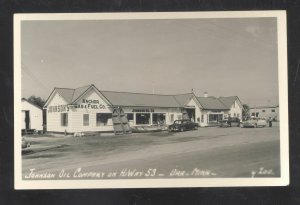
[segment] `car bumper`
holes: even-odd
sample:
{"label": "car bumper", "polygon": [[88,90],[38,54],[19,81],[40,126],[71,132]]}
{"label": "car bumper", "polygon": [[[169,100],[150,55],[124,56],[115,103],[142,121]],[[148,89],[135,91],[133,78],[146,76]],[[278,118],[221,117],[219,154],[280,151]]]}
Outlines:
{"label": "car bumper", "polygon": [[249,124],[251,123],[247,124],[249,123],[245,124],[241,124],[241,127],[246,127],[244,128],[250,127],[251,128],[255,128],[257,126],[254,124]]}

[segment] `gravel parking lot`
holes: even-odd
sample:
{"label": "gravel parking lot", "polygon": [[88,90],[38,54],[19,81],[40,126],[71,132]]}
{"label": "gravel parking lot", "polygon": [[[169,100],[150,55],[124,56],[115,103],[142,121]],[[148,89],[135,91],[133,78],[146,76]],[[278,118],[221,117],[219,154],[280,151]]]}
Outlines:
{"label": "gravel parking lot", "polygon": [[115,174],[113,178],[139,178],[150,177],[154,178],[185,177],[280,177],[280,157],[279,126],[275,124],[272,128],[240,128],[236,127],[228,128],[199,128],[199,130],[174,133],[165,132],[151,133],[140,133],[115,136],[111,134],[103,134],[95,136],[78,137],[55,135],[27,136],[27,140],[31,142],[31,147],[23,152],[22,160],[23,174],[24,179],[33,179],[35,174],[55,173],[54,179],[61,179],[58,177],[69,174],[71,179],[75,178],[74,172],[79,173],[103,173],[102,178],[109,178],[108,173]]}

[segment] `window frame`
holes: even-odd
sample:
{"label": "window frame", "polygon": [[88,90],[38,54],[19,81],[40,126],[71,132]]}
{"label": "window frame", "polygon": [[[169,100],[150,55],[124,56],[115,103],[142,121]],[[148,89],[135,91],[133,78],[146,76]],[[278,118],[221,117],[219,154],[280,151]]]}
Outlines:
{"label": "window frame", "polygon": [[[83,126],[89,126],[89,114],[85,113],[83,115]],[[86,122],[85,116],[87,116],[87,120]]]}
{"label": "window frame", "polygon": [[61,115],[61,126],[64,127],[68,127],[68,113],[61,113],[60,117]]}
{"label": "window frame", "polygon": [[[97,127],[102,126],[109,126],[108,124],[108,120],[111,119],[112,119],[112,113],[96,113],[96,125]],[[106,120],[106,122],[102,122],[101,120],[97,121],[99,120],[97,119],[101,119],[101,115],[110,115],[106,117],[108,117]]]}

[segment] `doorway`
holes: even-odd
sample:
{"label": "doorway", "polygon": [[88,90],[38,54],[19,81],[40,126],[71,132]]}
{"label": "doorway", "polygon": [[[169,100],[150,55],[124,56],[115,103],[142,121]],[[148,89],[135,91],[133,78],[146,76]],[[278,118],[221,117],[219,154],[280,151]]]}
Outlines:
{"label": "doorway", "polygon": [[188,117],[191,121],[196,122],[195,119],[195,108],[186,108],[186,112]]}
{"label": "doorway", "polygon": [[25,128],[26,130],[30,129],[30,115],[29,110],[26,110],[25,113]]}

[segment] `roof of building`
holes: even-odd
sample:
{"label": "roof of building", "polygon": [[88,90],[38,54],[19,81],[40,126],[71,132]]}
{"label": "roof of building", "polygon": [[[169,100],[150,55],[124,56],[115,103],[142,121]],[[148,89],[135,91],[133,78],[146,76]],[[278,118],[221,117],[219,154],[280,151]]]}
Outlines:
{"label": "roof of building", "polygon": [[217,98],[213,97],[197,97],[198,100],[202,106],[203,109],[218,110],[229,110],[229,107],[228,107],[224,104]]}
{"label": "roof of building", "polygon": [[195,94],[191,93],[188,93],[184,94],[178,94],[173,96],[180,106],[181,105],[183,108],[193,96]]}
{"label": "roof of building", "polygon": [[[81,96],[91,87],[94,86],[112,105],[117,106],[137,106],[144,107],[142,106],[153,107],[185,107],[186,105],[193,96],[196,96],[192,93],[189,93],[173,95],[152,94],[142,93],[121,92],[113,91],[100,91],[93,85],[86,86],[74,89],[68,88],[55,88],[56,91],[65,99],[67,103],[72,104]],[[232,97],[222,97],[218,98],[212,97],[196,97],[196,98],[203,109],[220,110],[229,110],[231,106],[238,97],[234,96]]]}
{"label": "roof of building", "polygon": [[183,98],[189,96],[180,96],[179,95],[178,100],[172,95],[149,94],[141,93],[120,92],[110,91],[100,91],[113,105],[118,106],[140,106],[161,107],[181,107],[185,106],[179,102],[185,102],[189,99],[187,97],[185,101]]}
{"label": "roof of building", "polygon": [[21,98],[21,101],[25,101],[32,105],[33,106],[35,106],[37,108],[42,110],[43,109],[39,106],[33,103],[27,99],[25,98]]}
{"label": "roof of building", "polygon": [[72,102],[73,102],[79,98],[83,93],[89,89],[92,85],[88,85],[86,86],[85,86],[74,89],[74,93],[72,98]]}
{"label": "roof of building", "polygon": [[250,109],[258,109],[271,108],[276,108],[280,106],[278,105],[267,105],[263,106],[251,106]]}
{"label": "roof of building", "polygon": [[74,93],[74,89],[62,88],[56,88],[56,90],[59,94],[60,96],[64,98],[67,102],[67,103],[71,103],[72,102],[72,98]]}
{"label": "roof of building", "polygon": [[87,86],[80,87],[75,89],[69,88],[57,88],[53,89],[56,90],[60,95],[62,97],[66,100],[67,103],[71,104],[79,97],[88,89],[92,86],[91,85],[87,85]]}
{"label": "roof of building", "polygon": [[231,96],[227,97],[220,97],[218,98],[225,106],[229,108],[234,104],[237,99],[238,101],[238,97],[236,96]]}

